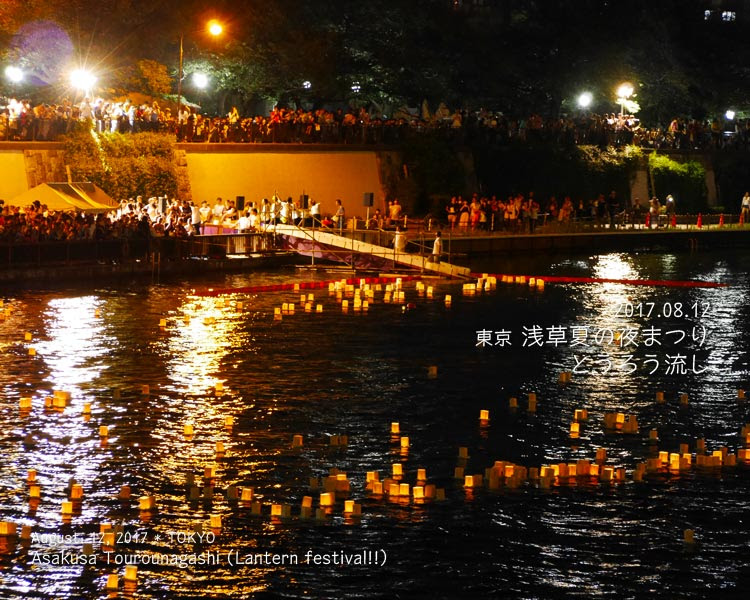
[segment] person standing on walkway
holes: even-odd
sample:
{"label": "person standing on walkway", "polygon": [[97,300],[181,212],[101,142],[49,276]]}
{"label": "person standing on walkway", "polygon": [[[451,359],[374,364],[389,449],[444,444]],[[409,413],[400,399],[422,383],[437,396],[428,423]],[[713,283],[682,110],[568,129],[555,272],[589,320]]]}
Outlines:
{"label": "person standing on walkway", "polygon": [[609,221],[609,228],[613,229],[617,227],[617,219],[620,209],[620,204],[615,191],[612,190],[606,200],[606,210],[608,215]]}
{"label": "person standing on walkway", "polygon": [[340,199],[336,199],[336,211],[334,215],[334,222],[336,226],[339,230],[341,232],[345,225],[345,210]]}
{"label": "person standing on walkway", "polygon": [[311,217],[313,226],[321,226],[321,206],[319,201],[311,199],[310,212]]}
{"label": "person standing on walkway", "polygon": [[742,198],[741,203],[741,224],[747,224],[750,218],[750,192],[746,192]]}
{"label": "person standing on walkway", "polygon": [[431,262],[435,263],[439,263],[442,252],[442,242],[441,231],[437,231],[433,246],[431,258]]}
{"label": "person standing on walkway", "polygon": [[396,229],[393,242],[395,253],[401,253],[405,251],[407,241],[404,232],[402,232],[399,226],[396,226]]}

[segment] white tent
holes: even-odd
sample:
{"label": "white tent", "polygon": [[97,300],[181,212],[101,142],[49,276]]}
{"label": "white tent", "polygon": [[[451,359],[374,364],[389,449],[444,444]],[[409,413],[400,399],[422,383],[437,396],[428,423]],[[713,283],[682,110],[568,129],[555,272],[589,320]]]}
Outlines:
{"label": "white tent", "polygon": [[92,182],[73,182],[71,183],[44,183],[36,186],[8,201],[9,205],[25,207],[30,205],[37,200],[51,211],[64,210],[79,210],[93,212],[103,212],[117,209],[118,203]]}

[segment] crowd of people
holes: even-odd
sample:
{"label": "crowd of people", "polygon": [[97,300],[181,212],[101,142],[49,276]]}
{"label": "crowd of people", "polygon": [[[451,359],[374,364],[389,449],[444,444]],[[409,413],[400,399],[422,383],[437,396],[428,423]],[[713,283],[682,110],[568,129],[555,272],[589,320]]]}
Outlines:
{"label": "crowd of people", "polygon": [[[154,197],[146,199],[139,197],[121,201],[118,207],[108,212],[88,213],[69,211],[51,211],[38,200],[26,207],[10,206],[0,202],[0,242],[31,243],[47,241],[96,241],[138,238],[144,239],[163,237],[183,238],[208,233],[243,233],[268,231],[275,224],[291,224],[327,228],[338,230],[351,227],[342,201],[338,199],[332,212],[323,214],[320,202],[313,199],[302,203],[291,198],[284,200],[275,195],[244,206],[238,206],[235,200],[218,198],[212,203]],[[470,198],[454,197],[447,203],[444,214],[436,217],[455,233],[468,232],[534,233],[539,226],[559,223],[586,222],[594,225],[615,227],[627,220],[639,223],[658,199],[644,205],[636,199],[632,205],[623,206],[614,191],[607,195],[602,194],[588,201],[572,200],[568,195],[559,201],[554,195],[542,203],[533,193],[512,195],[505,198],[475,194]],[[377,208],[357,226],[372,230],[383,229],[403,234],[409,222],[398,199],[389,200],[384,212]],[[666,210],[674,210],[674,204],[667,199]]]}
{"label": "crowd of people", "polygon": [[[214,203],[153,197],[145,200],[141,197],[121,201],[118,207],[108,212],[88,213],[69,211],[51,211],[38,200],[26,207],[10,206],[0,200],[0,242],[31,243],[46,241],[98,241],[137,238],[143,239],[165,237],[182,238],[209,233],[245,233],[269,231],[276,224],[289,224],[327,228],[340,231],[351,227],[342,201],[338,198],[332,212],[324,213],[318,200],[294,201],[291,197],[284,200],[275,195],[244,206],[237,206],[236,200],[217,198]],[[538,199],[533,192],[502,197],[473,194],[471,198],[456,195],[446,203],[443,213],[429,215],[428,219],[441,223],[453,233],[487,233],[530,234],[545,226],[545,230],[565,228],[571,224],[584,224],[596,227],[616,228],[628,224],[646,224],[652,227],[666,226],[677,212],[674,197],[669,194],[663,202],[655,198],[622,202],[615,191],[588,199],[551,196],[545,200]],[[404,246],[409,220],[398,199],[389,200],[384,212],[377,208],[364,220],[358,220],[357,227],[373,230],[388,230],[395,233],[395,247]],[[742,198],[740,223],[750,223],[750,191]]]}
{"label": "crowd of people", "polygon": [[213,143],[324,143],[347,144],[395,144],[413,134],[435,132],[459,143],[479,139],[492,144],[528,143],[539,142],[562,145],[588,144],[603,147],[631,144],[647,148],[688,150],[693,149],[750,148],[750,119],[726,121],[718,118],[707,120],[676,118],[661,126],[647,127],[633,116],[615,114],[552,118],[543,118],[538,114],[516,117],[493,111],[451,110],[443,104],[432,113],[426,105],[416,112],[403,108],[388,116],[364,109],[308,110],[275,107],[268,115],[242,116],[234,106],[226,116],[208,117],[185,104],[176,112],[156,101],[140,104],[136,102],[86,98],[79,103],[42,104],[34,106],[27,100],[10,99],[0,113],[0,140],[48,141],[57,139],[79,123],[89,121],[98,131],[121,132],[159,131],[174,133],[179,141]]}
{"label": "crowd of people", "polygon": [[[525,195],[520,193],[503,198],[474,195],[469,200],[457,195],[446,203],[444,218],[448,228],[456,233],[489,231],[519,234],[533,233],[542,225],[565,226],[575,223],[614,228],[627,224],[644,224],[647,213],[652,215],[651,226],[659,226],[661,217],[668,218],[676,212],[674,198],[669,194],[663,204],[655,197],[646,202],[636,198],[631,202],[622,202],[614,190],[607,194],[600,194],[588,200],[580,198],[573,200],[569,195],[559,199],[554,195],[543,201],[537,199],[533,191]],[[750,195],[748,195],[748,208],[750,212]]]}
{"label": "crowd of people", "polygon": [[79,213],[72,211],[51,211],[38,200],[26,207],[11,206],[3,204],[0,214],[0,241],[19,243],[32,243],[48,241],[99,241],[113,239],[148,238],[151,228],[149,223],[136,210],[126,211],[118,210],[116,215],[85,213]]}
{"label": "crowd of people", "polygon": [[277,224],[314,225],[325,228],[340,229],[346,226],[346,215],[342,200],[336,200],[336,208],[332,214],[323,214],[320,202],[311,199],[307,206],[303,206],[289,198],[285,201],[274,195],[257,203],[251,201],[247,207],[238,207],[235,200],[224,200],[220,197],[211,205],[206,201],[199,203],[162,197],[124,199],[116,209],[97,213],[78,213],[71,211],[52,211],[38,200],[25,207],[7,205],[0,199],[0,241],[19,243],[32,243],[46,241],[100,241],[118,239],[161,237],[186,238],[204,233],[212,226],[211,232],[262,232]]}

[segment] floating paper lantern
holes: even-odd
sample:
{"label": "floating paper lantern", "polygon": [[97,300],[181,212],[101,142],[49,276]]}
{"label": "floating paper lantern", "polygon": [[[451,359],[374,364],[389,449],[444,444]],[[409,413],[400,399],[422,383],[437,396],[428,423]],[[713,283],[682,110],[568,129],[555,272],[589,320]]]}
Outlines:
{"label": "floating paper lantern", "polygon": [[127,565],[125,568],[124,580],[127,582],[133,582],[137,581],[137,569],[138,569],[136,565]]}
{"label": "floating paper lantern", "polygon": [[83,487],[79,484],[75,484],[71,487],[70,496],[70,500],[78,500],[82,499],[83,495]]}
{"label": "floating paper lantern", "polygon": [[0,521],[0,536],[11,537],[16,535],[17,528],[15,523],[6,521]]}

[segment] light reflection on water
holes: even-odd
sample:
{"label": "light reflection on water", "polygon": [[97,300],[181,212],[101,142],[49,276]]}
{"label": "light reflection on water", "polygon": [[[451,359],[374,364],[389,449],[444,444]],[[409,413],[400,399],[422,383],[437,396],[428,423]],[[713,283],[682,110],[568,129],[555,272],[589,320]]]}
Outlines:
{"label": "light reflection on water", "polygon": [[[124,525],[126,533],[147,533],[148,540],[119,546],[118,552],[153,556],[210,551],[297,553],[387,548],[387,567],[364,569],[301,565],[284,569],[252,565],[184,568],[141,567],[136,598],[250,597],[264,591],[288,597],[376,597],[385,591],[412,596],[582,597],[663,594],[678,598],[742,581],[748,529],[740,517],[748,508],[748,472],[742,468],[713,477],[692,473],[661,477],[645,485],[601,486],[583,482],[546,491],[534,488],[466,491],[452,479],[459,445],[470,449],[466,473],[480,473],[498,459],[529,466],[590,458],[598,447],[607,447],[610,464],[630,469],[653,453],[647,431],[658,428],[661,448],[671,451],[704,435],[709,449],[738,447],[740,426],[749,421],[748,406],[736,400],[736,389],[747,384],[747,263],[705,257],[612,254],[550,264],[548,272],[611,278],[701,278],[732,282],[731,288],[653,288],[615,284],[549,285],[543,294],[518,286],[505,286],[488,295],[461,297],[460,284],[437,282],[435,302],[417,296],[412,284],[406,291],[414,310],[376,302],[368,314],[342,313],[324,289],[314,293],[326,312],[272,318],[275,306],[300,300],[294,293],[238,294],[226,298],[202,297],[180,284],[142,285],[111,292],[41,291],[5,298],[15,309],[0,325],[0,385],[3,391],[0,439],[4,468],[0,474],[0,518],[34,526],[35,533],[93,533],[103,521]],[[707,328],[703,346],[690,339],[678,350],[699,355],[713,369],[679,376],[642,372],[580,375],[567,385],[557,384],[559,371],[572,369],[576,350],[568,346],[535,348],[476,348],[477,329],[519,329],[530,325],[602,328]],[[0,544],[0,598],[105,598],[105,575],[125,570],[101,563],[94,567],[33,565],[33,553],[54,554],[55,550],[38,542]],[[252,486],[259,501],[297,506],[309,491],[309,477],[324,477],[334,466],[349,475],[353,497],[364,504],[361,521],[346,521],[339,505],[327,524],[274,521],[226,497],[227,485]],[[383,479],[399,461],[412,485],[418,468],[427,468],[428,480],[447,490],[447,502],[421,504],[368,498],[364,488],[365,472],[378,469]],[[710,314],[682,318],[613,318],[619,305],[710,302]],[[639,436],[607,433],[600,427],[604,411],[637,413],[641,427]],[[69,525],[61,525],[60,511],[70,477],[84,486],[84,501]],[[210,515],[221,515],[224,527],[213,545],[169,538],[174,532],[208,531]],[[297,280],[308,275],[274,274],[227,277],[223,285],[245,285]],[[43,497],[36,511],[29,510],[26,472],[36,467]],[[65,411],[44,410],[42,401],[56,389],[68,389],[73,397]],[[590,409],[579,440],[570,440],[567,430],[575,408]],[[681,542],[683,528],[696,527],[702,545],[697,553],[686,552]],[[388,435],[390,422],[398,420],[411,445],[404,454]],[[149,516],[138,513],[137,498],[147,493],[157,495],[158,511]],[[622,356],[626,350],[611,344],[579,351]],[[31,394],[35,406],[27,417],[19,415],[18,400]],[[524,411],[527,392],[539,395],[537,415]],[[134,499],[129,505],[116,499],[122,485],[131,485]],[[216,469],[215,489],[206,495],[205,467]],[[349,435],[348,447],[330,447],[329,435]],[[491,410],[491,422],[483,427],[476,422],[479,409]],[[193,474],[200,497],[191,499],[187,481]],[[445,292],[453,294],[454,308],[446,309],[440,301]],[[656,405],[653,393],[662,388],[669,402]],[[302,449],[290,448],[294,434],[305,436]],[[520,410],[507,409],[509,396],[519,397]],[[109,441],[100,441],[99,426],[110,426]],[[689,406],[679,406],[677,394],[688,392]],[[82,415],[84,401],[93,405],[89,420]],[[430,365],[439,367],[436,380],[426,377]],[[214,454],[217,441],[227,448],[224,457]],[[188,421],[196,430],[190,439],[183,432]],[[641,359],[647,350],[640,345],[631,352]],[[34,341],[23,341],[23,332],[33,331]]]}

